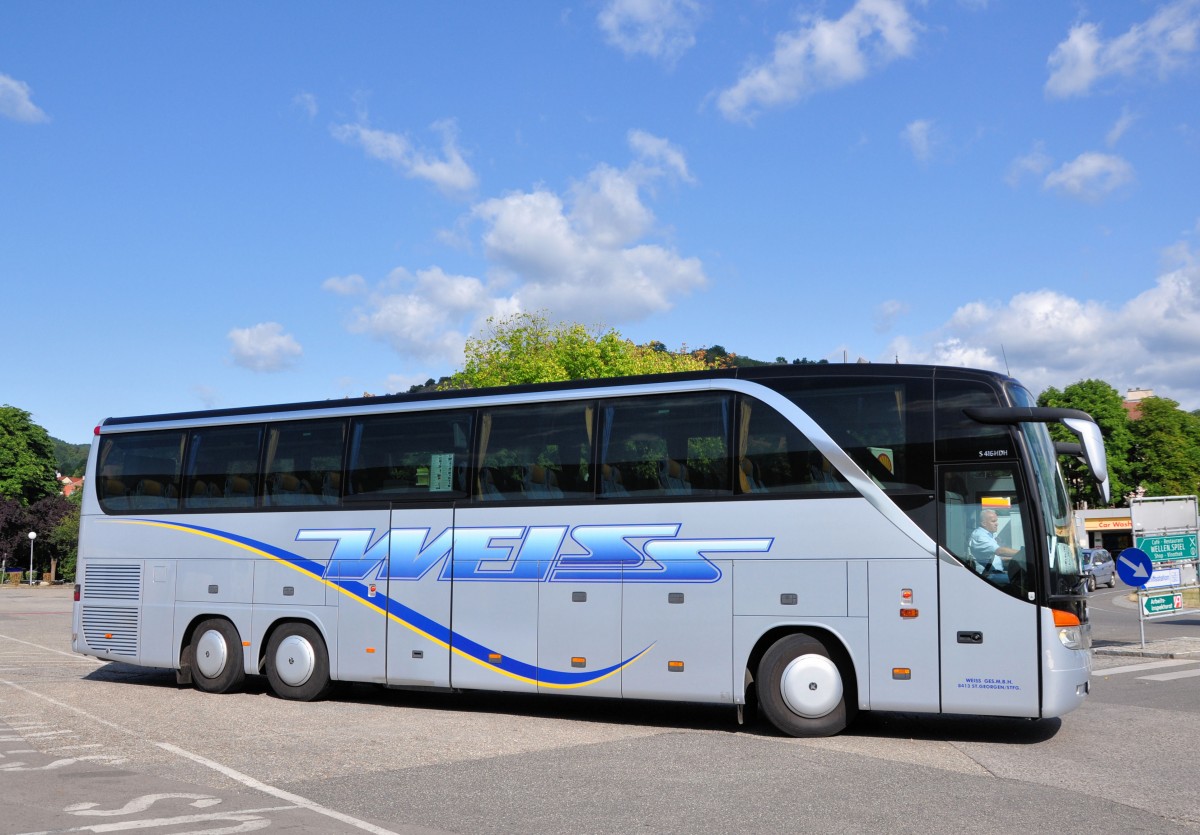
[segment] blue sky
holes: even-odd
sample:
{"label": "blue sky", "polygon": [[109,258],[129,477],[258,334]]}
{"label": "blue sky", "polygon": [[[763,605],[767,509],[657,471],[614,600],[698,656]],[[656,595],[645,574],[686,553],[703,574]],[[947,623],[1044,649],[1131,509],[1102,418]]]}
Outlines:
{"label": "blue sky", "polygon": [[0,367],[0,401],[28,410],[55,437],[83,443],[103,417],[393,392],[460,368],[463,343],[492,316],[523,310],[616,329],[632,340],[695,348],[718,344],[744,356],[942,363],[1008,370],[1035,390],[1098,377],[1123,390],[1142,386],[1200,409],[1200,0],[1028,3],[1011,0],[749,0],[596,0],[574,3],[49,3],[14,0],[0,7],[0,281],[6,352]]}

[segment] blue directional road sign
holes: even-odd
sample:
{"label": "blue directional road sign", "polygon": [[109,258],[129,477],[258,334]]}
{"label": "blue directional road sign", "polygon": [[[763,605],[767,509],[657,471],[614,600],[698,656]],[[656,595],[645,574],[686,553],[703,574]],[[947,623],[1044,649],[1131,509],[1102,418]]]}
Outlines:
{"label": "blue directional road sign", "polygon": [[1116,562],[1116,568],[1118,576],[1125,584],[1135,587],[1141,587],[1145,585],[1153,572],[1153,561],[1147,553],[1137,548],[1127,548],[1120,552]]}

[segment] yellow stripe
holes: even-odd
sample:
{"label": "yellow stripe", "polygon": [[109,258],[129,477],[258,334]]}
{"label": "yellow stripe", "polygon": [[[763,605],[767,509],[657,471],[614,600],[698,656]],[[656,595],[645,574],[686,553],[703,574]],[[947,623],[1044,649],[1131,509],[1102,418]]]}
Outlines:
{"label": "yellow stripe", "polygon": [[554,684],[543,682],[498,668],[490,662],[470,655],[458,648],[453,647],[396,615],[332,582],[286,560],[282,559],[259,548],[239,542],[226,536],[166,522],[148,520],[112,519],[113,523],[140,525],[168,529],[200,536],[231,545],[264,557],[315,580],[365,606],[374,608],[388,618],[433,643],[485,668],[514,680],[555,689],[574,689],[590,685],[608,678],[637,661],[654,646],[653,644],[625,663],[603,676],[574,684]]}

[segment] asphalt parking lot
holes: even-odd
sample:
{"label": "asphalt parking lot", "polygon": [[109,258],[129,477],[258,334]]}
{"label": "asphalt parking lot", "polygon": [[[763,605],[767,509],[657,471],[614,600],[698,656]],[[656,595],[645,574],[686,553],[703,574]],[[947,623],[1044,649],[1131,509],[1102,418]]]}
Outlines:
{"label": "asphalt parking lot", "polygon": [[[1200,740],[1200,700],[1190,679],[1145,680],[1200,669],[1200,659],[1098,658],[1093,695],[1083,708],[1060,720],[1040,721],[866,714],[846,733],[830,739],[800,740],[781,737],[763,721],[738,726],[731,708],[478,693],[419,693],[356,685],[338,688],[325,702],[299,703],[280,701],[257,678],[241,693],[216,696],[177,686],[173,674],[81,657],[69,651],[69,589],[0,590],[0,763],[9,812],[0,828],[7,833],[80,831],[237,832],[280,829],[291,832],[629,832],[860,832],[864,831],[983,832],[1018,827],[1113,831],[1172,832],[1200,826],[1200,789],[1176,779],[1181,765],[1161,752],[1195,749]],[[1179,663],[1169,669],[1141,670],[1164,660]],[[1157,692],[1156,707],[1140,706]]]}

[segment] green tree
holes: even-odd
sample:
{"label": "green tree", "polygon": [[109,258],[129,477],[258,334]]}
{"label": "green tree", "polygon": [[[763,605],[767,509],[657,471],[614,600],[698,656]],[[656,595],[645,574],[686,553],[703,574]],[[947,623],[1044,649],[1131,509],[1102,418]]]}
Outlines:
{"label": "green tree", "polygon": [[[1118,503],[1136,485],[1132,480],[1130,452],[1133,441],[1128,417],[1121,394],[1105,381],[1088,379],[1071,384],[1062,391],[1052,387],[1043,392],[1038,398],[1038,406],[1083,410],[1091,415],[1100,427],[1106,449],[1110,482],[1110,503]],[[1086,501],[1092,506],[1099,506],[1103,504],[1098,488],[1087,467],[1075,457],[1062,458],[1064,475],[1075,501]],[[1050,429],[1055,440],[1074,442],[1078,440],[1064,427],[1055,423]]]}
{"label": "green tree", "polygon": [[69,582],[74,580],[77,561],[82,490],[77,490],[65,499],[69,508],[50,532],[48,538],[52,553],[52,559],[56,561],[56,576]]}
{"label": "green tree", "polygon": [[1147,496],[1193,495],[1200,493],[1200,418],[1180,409],[1178,402],[1165,398],[1152,397],[1139,402],[1140,419],[1129,422],[1133,440],[1131,452],[1133,463],[1134,483],[1145,487]]}
{"label": "green tree", "polygon": [[30,413],[5,404],[0,409],[0,496],[18,501],[23,506],[27,506],[46,496],[53,496],[59,492],[59,485],[56,479],[56,461],[52,441],[44,428],[32,421]]}
{"label": "green tree", "polygon": [[90,447],[86,444],[70,444],[55,438],[51,438],[58,472],[69,476],[78,477],[83,476]]}
{"label": "green tree", "polygon": [[542,313],[519,313],[503,319],[489,318],[487,332],[466,342],[464,367],[440,384],[440,388],[472,388],[698,370],[708,367],[703,360],[689,353],[674,353],[658,349],[659,342],[638,346],[614,330],[590,329],[580,324],[552,324]]}

